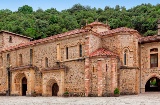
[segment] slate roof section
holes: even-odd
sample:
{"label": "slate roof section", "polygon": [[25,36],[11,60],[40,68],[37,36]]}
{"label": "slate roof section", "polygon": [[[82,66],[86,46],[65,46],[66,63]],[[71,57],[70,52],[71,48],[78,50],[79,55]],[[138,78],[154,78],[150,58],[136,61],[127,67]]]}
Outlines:
{"label": "slate roof section", "polygon": [[111,56],[118,57],[118,55],[108,50],[103,48],[100,48],[90,54],[90,57],[101,56]]}

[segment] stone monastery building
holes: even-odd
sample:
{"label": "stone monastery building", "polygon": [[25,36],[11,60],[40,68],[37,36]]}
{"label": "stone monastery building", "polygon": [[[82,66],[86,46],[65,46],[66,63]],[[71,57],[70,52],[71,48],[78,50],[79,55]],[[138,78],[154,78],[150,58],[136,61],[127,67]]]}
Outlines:
{"label": "stone monastery building", "polygon": [[10,32],[6,31],[0,31],[0,95],[25,95],[29,96],[35,93],[38,95],[47,96],[62,96],[64,92],[68,91],[71,94],[77,94],[81,96],[87,96],[91,95],[98,96],[103,96],[110,95],[114,93],[115,88],[119,88],[121,94],[136,94],[143,93],[147,91],[160,91],[160,58],[160,35],[160,21],[158,21],[158,34],[153,36],[141,37],[139,33],[135,30],[124,27],[119,28],[115,29],[110,29],[109,25],[101,23],[97,21],[87,25],[81,29],[78,29],[67,32],[42,39],[33,41],[31,41],[31,38]]}

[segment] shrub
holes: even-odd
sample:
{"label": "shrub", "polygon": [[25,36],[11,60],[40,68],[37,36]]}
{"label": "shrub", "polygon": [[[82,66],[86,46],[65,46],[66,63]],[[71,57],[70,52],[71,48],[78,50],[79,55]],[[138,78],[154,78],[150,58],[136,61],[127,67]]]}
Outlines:
{"label": "shrub", "polygon": [[114,90],[114,94],[120,94],[119,89],[117,88]]}

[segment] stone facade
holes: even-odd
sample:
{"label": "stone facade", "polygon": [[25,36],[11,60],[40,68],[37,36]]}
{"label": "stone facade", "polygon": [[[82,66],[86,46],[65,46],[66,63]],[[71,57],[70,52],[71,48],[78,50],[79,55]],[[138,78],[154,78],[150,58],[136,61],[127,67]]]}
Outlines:
{"label": "stone facade", "polygon": [[[155,48],[159,48],[158,36],[154,37],[150,42],[150,37],[145,39],[139,35],[139,33],[135,30],[123,27],[110,30],[109,25],[98,22],[94,22],[87,25],[81,29],[78,29],[46,38],[34,41],[30,41],[31,39],[20,35],[5,31],[0,31],[0,45],[1,49],[0,56],[0,94],[15,95],[32,95],[36,93],[36,95],[49,96],[62,96],[67,90],[71,95],[86,96],[106,96],[113,95],[115,88],[119,88],[121,94],[137,94],[141,92],[145,92],[145,87],[146,83],[150,78],[155,77],[159,78],[160,74],[159,69],[160,65],[156,68],[150,68],[150,49]],[[26,80],[24,83],[24,77]]]}

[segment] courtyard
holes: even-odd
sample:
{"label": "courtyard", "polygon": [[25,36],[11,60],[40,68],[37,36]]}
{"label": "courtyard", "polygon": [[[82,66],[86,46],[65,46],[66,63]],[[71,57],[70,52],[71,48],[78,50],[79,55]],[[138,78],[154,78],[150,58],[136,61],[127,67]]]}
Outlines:
{"label": "courtyard", "polygon": [[154,92],[156,93],[145,93],[137,95],[126,95],[118,97],[67,97],[69,98],[61,97],[35,97],[17,96],[1,96],[0,99],[0,105],[160,105],[160,93],[158,92]]}

